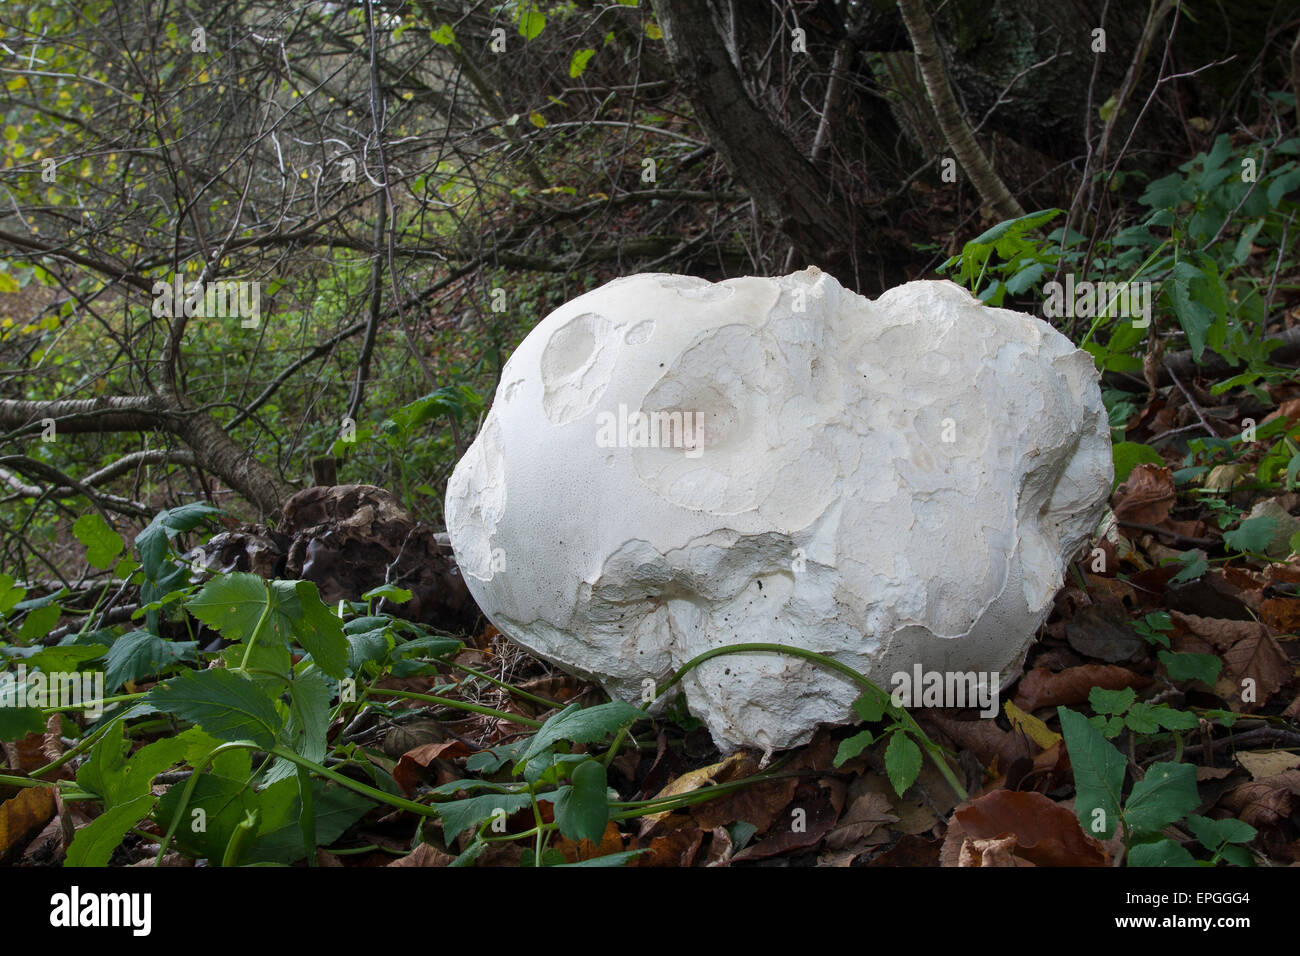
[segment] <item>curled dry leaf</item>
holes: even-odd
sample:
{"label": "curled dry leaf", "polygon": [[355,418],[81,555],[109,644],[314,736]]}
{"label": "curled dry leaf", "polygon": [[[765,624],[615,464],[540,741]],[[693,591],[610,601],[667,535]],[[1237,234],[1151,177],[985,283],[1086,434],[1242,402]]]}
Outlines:
{"label": "curled dry leaf", "polygon": [[470,753],[470,748],[457,739],[445,742],[425,744],[408,751],[401,756],[393,771],[393,778],[408,796],[412,794],[436,760],[465,756]]}
{"label": "curled dry leaf", "polygon": [[[1038,792],[994,791],[967,803],[953,812],[964,834],[963,859],[967,844],[973,844],[971,852],[1000,859],[1006,836],[1011,835],[1011,852],[1020,859],[1041,866],[1108,866],[1109,858],[1103,845],[1082,830],[1074,813]],[[982,840],[997,841],[982,848],[977,842]],[[985,862],[963,865],[992,865]]]}
{"label": "curled dry leaf", "polygon": [[1219,805],[1243,821],[1259,829],[1275,826],[1292,815],[1297,796],[1300,796],[1300,770],[1289,770],[1279,774],[1240,785],[1227,792],[1219,801]]}
{"label": "curled dry leaf", "polygon": [[426,843],[421,843],[411,853],[388,864],[388,867],[447,867],[455,858]]}
{"label": "curled dry leaf", "polygon": [[1170,468],[1144,463],[1134,467],[1127,480],[1116,489],[1113,498],[1113,509],[1118,521],[1154,525],[1159,525],[1167,519],[1174,505],[1176,494],[1173,476]]}
{"label": "curled dry leaf", "polygon": [[991,838],[969,839],[964,842],[960,851],[958,867],[1031,867],[1036,865],[1014,854],[1017,839],[1013,833]]}

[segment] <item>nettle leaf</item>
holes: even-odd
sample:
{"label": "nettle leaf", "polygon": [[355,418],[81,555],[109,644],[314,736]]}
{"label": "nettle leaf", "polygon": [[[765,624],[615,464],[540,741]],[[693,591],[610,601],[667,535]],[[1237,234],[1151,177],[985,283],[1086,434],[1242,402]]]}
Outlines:
{"label": "nettle leaf", "polygon": [[1200,802],[1196,784],[1196,770],[1194,765],[1166,762],[1152,765],[1143,779],[1135,784],[1124,808],[1124,818],[1130,829],[1137,833],[1157,833],[1164,827],[1180,820],[1198,807]]}
{"label": "nettle leaf", "polygon": [[587,743],[602,740],[624,726],[646,717],[643,711],[623,701],[614,701],[583,709],[577,704],[572,704],[546,721],[535,733],[521,759],[524,763],[561,740],[577,743]]}
{"label": "nettle leaf", "polygon": [[[1120,805],[1127,761],[1084,716],[1063,706],[1057,709],[1074,776],[1076,793],[1075,808],[1076,816],[1085,832],[1102,840],[1109,839],[1119,821]],[[1095,820],[1094,813],[1099,810],[1104,814],[1099,822]],[[1101,823],[1102,829],[1094,828],[1094,822]]]}
{"label": "nettle leaf", "polygon": [[250,740],[267,751],[274,746],[284,724],[271,699],[249,680],[226,669],[215,668],[201,671],[188,671],[153,688],[145,699],[159,710],[196,723],[208,734],[225,741]]}
{"label": "nettle leaf", "polygon": [[125,545],[121,535],[114,531],[98,513],[90,513],[77,519],[73,527],[74,536],[87,547],[87,561],[96,568],[107,569],[124,549]]}
{"label": "nettle leaf", "polygon": [[1166,651],[1159,651],[1158,658],[1165,666],[1170,678],[1178,682],[1198,680],[1210,685],[1216,682],[1222,667],[1222,661],[1216,654],[1178,653]]}
{"label": "nettle leaf", "polygon": [[599,844],[609,820],[609,812],[606,771],[604,765],[598,760],[589,759],[575,767],[572,773],[572,785],[564,790],[554,804],[556,822],[563,836],[575,841],[585,839]]}
{"label": "nettle leaf", "polygon": [[886,772],[895,791],[900,797],[914,783],[921,769],[922,755],[919,746],[904,732],[894,732],[885,753]]}

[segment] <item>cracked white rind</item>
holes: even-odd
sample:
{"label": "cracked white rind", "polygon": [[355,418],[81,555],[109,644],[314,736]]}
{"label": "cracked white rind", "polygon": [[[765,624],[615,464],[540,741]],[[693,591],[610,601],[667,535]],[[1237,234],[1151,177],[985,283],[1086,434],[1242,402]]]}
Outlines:
{"label": "cracked white rind", "polygon": [[[451,476],[446,495],[446,527],[466,581],[483,612],[506,636],[571,672],[597,680],[614,696],[639,701],[646,679],[660,685],[683,663],[709,648],[743,642],[782,643],[828,654],[888,688],[898,671],[993,672],[1013,678],[1062,584],[1066,564],[1095,529],[1109,495],[1113,475],[1109,431],[1092,359],[1039,318],[985,306],[953,282],[913,281],[868,301],[812,268],[777,279],[747,277],[716,283],[681,275],[643,274],[615,280],[562,306],[539,323],[510,358],[482,430]],[[815,663],[782,655],[745,653],[710,659],[683,680],[688,706],[724,751],[747,745],[769,752],[806,742],[819,724],[849,722],[855,686]],[[696,412],[704,417],[697,448],[601,447],[600,415],[627,412]]]}

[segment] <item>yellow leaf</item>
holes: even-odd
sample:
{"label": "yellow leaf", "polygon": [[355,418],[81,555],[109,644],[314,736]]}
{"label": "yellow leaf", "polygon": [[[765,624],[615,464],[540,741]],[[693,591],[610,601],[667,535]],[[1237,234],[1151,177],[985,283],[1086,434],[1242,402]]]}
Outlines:
{"label": "yellow leaf", "polygon": [[[662,799],[700,790],[747,774],[740,773],[747,763],[753,763],[753,757],[741,750],[722,761],[684,774],[673,780],[656,795],[655,799]],[[658,820],[668,815],[669,811],[646,815],[647,820]]]}
{"label": "yellow leaf", "polygon": [[529,116],[530,122],[539,129],[545,128],[547,124],[546,120],[538,111],[532,111]]}
{"label": "yellow leaf", "polygon": [[1022,731],[1030,739],[1043,749],[1048,749],[1062,740],[1061,735],[1051,731],[1042,720],[1018,708],[1012,701],[1008,700],[1004,705],[1005,712],[1013,727]]}

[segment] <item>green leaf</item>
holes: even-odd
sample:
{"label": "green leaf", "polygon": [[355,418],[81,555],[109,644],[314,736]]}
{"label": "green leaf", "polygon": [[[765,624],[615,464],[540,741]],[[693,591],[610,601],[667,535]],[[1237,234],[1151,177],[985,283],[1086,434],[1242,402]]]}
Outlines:
{"label": "green leaf", "polygon": [[882,692],[873,690],[863,692],[852,704],[853,709],[866,723],[876,723],[881,721],[890,703],[889,697]]}
{"label": "green leaf", "polygon": [[566,863],[556,864],[560,867],[600,867],[605,868],[622,866],[629,860],[650,851],[648,848],[629,851],[622,851],[572,863]]}
{"label": "green leaf", "polygon": [[871,731],[865,730],[843,740],[840,744],[833,762],[834,766],[838,768],[848,761],[856,757],[873,742],[874,738]]}
{"label": "green leaf", "polygon": [[537,730],[520,762],[525,763],[561,739],[577,743],[587,743],[602,740],[621,728],[647,716],[641,710],[621,700],[582,709],[576,702],[550,718]]}
{"label": "green leaf", "polygon": [[137,823],[149,815],[157,799],[154,795],[148,794],[108,810],[87,825],[78,829],[71,843],[68,847],[64,867],[102,867],[108,864],[114,851],[121,843],[127,832]]}
{"label": "green leaf", "polygon": [[1128,710],[1136,699],[1136,692],[1131,688],[1125,688],[1121,690],[1108,690],[1098,687],[1093,687],[1089,694],[1089,703],[1096,714],[1121,714]]}
{"label": "green leaf", "polygon": [[529,4],[521,10],[519,15],[518,32],[527,40],[532,40],[542,32],[546,24],[546,18],[534,2]]}
{"label": "green leaf", "polygon": [[[316,845],[324,847],[339,839],[347,830],[375,806],[373,801],[342,786],[313,779],[312,798],[315,821]],[[289,812],[285,817],[274,813],[269,820],[264,809],[261,834],[249,854],[248,862],[276,862],[289,863],[302,858],[306,855],[298,819],[301,809],[301,798],[295,795],[289,803]]]}
{"label": "green leaf", "polygon": [[1156,842],[1138,844],[1131,847],[1128,853],[1128,865],[1132,867],[1192,867],[1198,864],[1187,850],[1173,840],[1162,839]]}
{"label": "green leaf", "polygon": [[177,848],[188,855],[220,861],[233,834],[249,813],[256,811],[264,815],[263,807],[289,804],[296,789],[296,781],[283,780],[260,792],[255,790],[247,779],[234,778],[215,773],[201,773],[196,780],[190,800],[181,812],[182,787],[172,787],[159,800],[153,816],[165,830],[180,811],[181,815],[174,837]]}
{"label": "green leaf", "polygon": [[[1112,835],[1119,821],[1120,803],[1127,761],[1085,717],[1063,706],[1057,709],[1074,776],[1076,793],[1075,806],[1076,816],[1085,832],[1104,841]],[[1094,813],[1101,809],[1103,829],[1094,829]]]}
{"label": "green leaf", "polygon": [[77,519],[73,527],[74,536],[87,547],[87,561],[96,568],[107,569],[124,549],[125,545],[121,535],[110,528],[103,518],[98,513],[92,512]]}
{"label": "green leaf", "polygon": [[575,767],[572,773],[572,786],[565,789],[555,803],[555,819],[562,834],[569,839],[574,841],[586,839],[598,844],[604,834],[609,818],[606,772],[603,764],[599,760],[589,759]]}
{"label": "green leaf", "polygon": [[32,733],[43,733],[45,728],[45,719],[41,708],[19,706],[0,706],[0,741],[17,741]]}
{"label": "green leaf", "polygon": [[1134,833],[1154,833],[1186,816],[1200,805],[1196,782],[1196,768],[1190,764],[1165,762],[1151,765],[1143,779],[1135,784],[1124,808],[1124,820]]}
{"label": "green leaf", "polygon": [[194,661],[197,657],[197,642],[171,642],[145,630],[137,630],[128,633],[117,639],[109,649],[105,661],[105,685],[108,692],[116,692],[127,681],[135,681],[148,676],[156,675],[183,661]]}
{"label": "green leaf", "polygon": [[311,654],[313,662],[327,675],[339,679],[347,675],[349,646],[344,636],[340,619],[321,601],[316,585],[309,581],[298,581],[293,583],[298,603],[285,602],[283,610],[289,617],[292,629],[300,645]]}
{"label": "green leaf", "polygon": [[17,635],[17,640],[21,643],[29,643],[44,637],[53,629],[62,613],[62,606],[56,602],[32,609],[24,619]]}
{"label": "green leaf", "polygon": [[1165,651],[1159,651],[1158,658],[1165,666],[1170,678],[1178,682],[1199,680],[1211,686],[1216,682],[1222,667],[1222,661],[1216,654],[1176,653]]}
{"label": "green leaf", "polygon": [[596,50],[588,48],[575,51],[572,57],[569,68],[569,77],[575,79],[581,76],[585,71],[589,62],[594,57]]}
{"label": "green leaf", "polygon": [[[283,741],[295,752],[313,762],[323,762],[327,749],[326,736],[329,720],[331,693],[331,686],[317,668],[310,666],[297,674],[289,686],[290,700],[290,715],[282,736]],[[268,772],[263,783],[273,782],[296,774],[297,764],[281,757]]]}
{"label": "green leaf", "polygon": [[412,598],[412,591],[389,584],[385,584],[369,590],[362,595],[362,600],[367,601],[383,598],[395,604],[405,604]]}
{"label": "green leaf", "polygon": [[270,600],[267,583],[260,576],[246,572],[236,572],[213,577],[185,606],[201,622],[231,640],[246,642],[251,638]]}
{"label": "green leaf", "polygon": [[921,769],[922,757],[920,749],[910,737],[900,731],[893,734],[885,754],[886,772],[895,791],[900,797],[914,783]]}
{"label": "green leaf", "polygon": [[1112,451],[1115,474],[1114,482],[1116,486],[1127,479],[1135,466],[1144,463],[1161,465],[1165,464],[1158,452],[1144,444],[1133,442],[1117,442],[1112,447]]}
{"label": "green leaf", "polygon": [[1195,729],[1199,726],[1200,720],[1199,716],[1192,712],[1177,710],[1167,705],[1160,705],[1152,709],[1151,716],[1164,729],[1174,731]]}
{"label": "green leaf", "polygon": [[1197,815],[1189,815],[1186,822],[1192,833],[1203,846],[1212,851],[1218,851],[1223,844],[1247,844],[1256,837],[1257,831],[1250,825],[1242,821],[1231,818],[1216,820]]}
{"label": "green leaf", "polygon": [[1262,515],[1243,520],[1236,530],[1225,533],[1223,537],[1225,545],[1239,552],[1265,553],[1278,525],[1278,519],[1272,516]]}
{"label": "green leaf", "polygon": [[195,723],[212,736],[224,741],[251,740],[264,749],[270,750],[275,744],[283,723],[271,700],[251,681],[226,669],[215,668],[201,671],[188,671],[153,688],[145,699],[161,711],[172,714]]}
{"label": "green leaf", "polygon": [[15,582],[12,576],[5,574],[0,574],[0,616],[6,615],[16,605],[23,600],[26,594],[26,589],[14,586]]}
{"label": "green leaf", "polygon": [[436,43],[443,46],[455,45],[456,41],[455,30],[448,24],[442,24],[430,33],[431,39]]}
{"label": "green leaf", "polygon": [[494,815],[499,809],[507,814],[532,805],[532,799],[528,793],[494,793],[435,805],[442,822],[444,842],[449,846],[464,830],[477,826]]}

